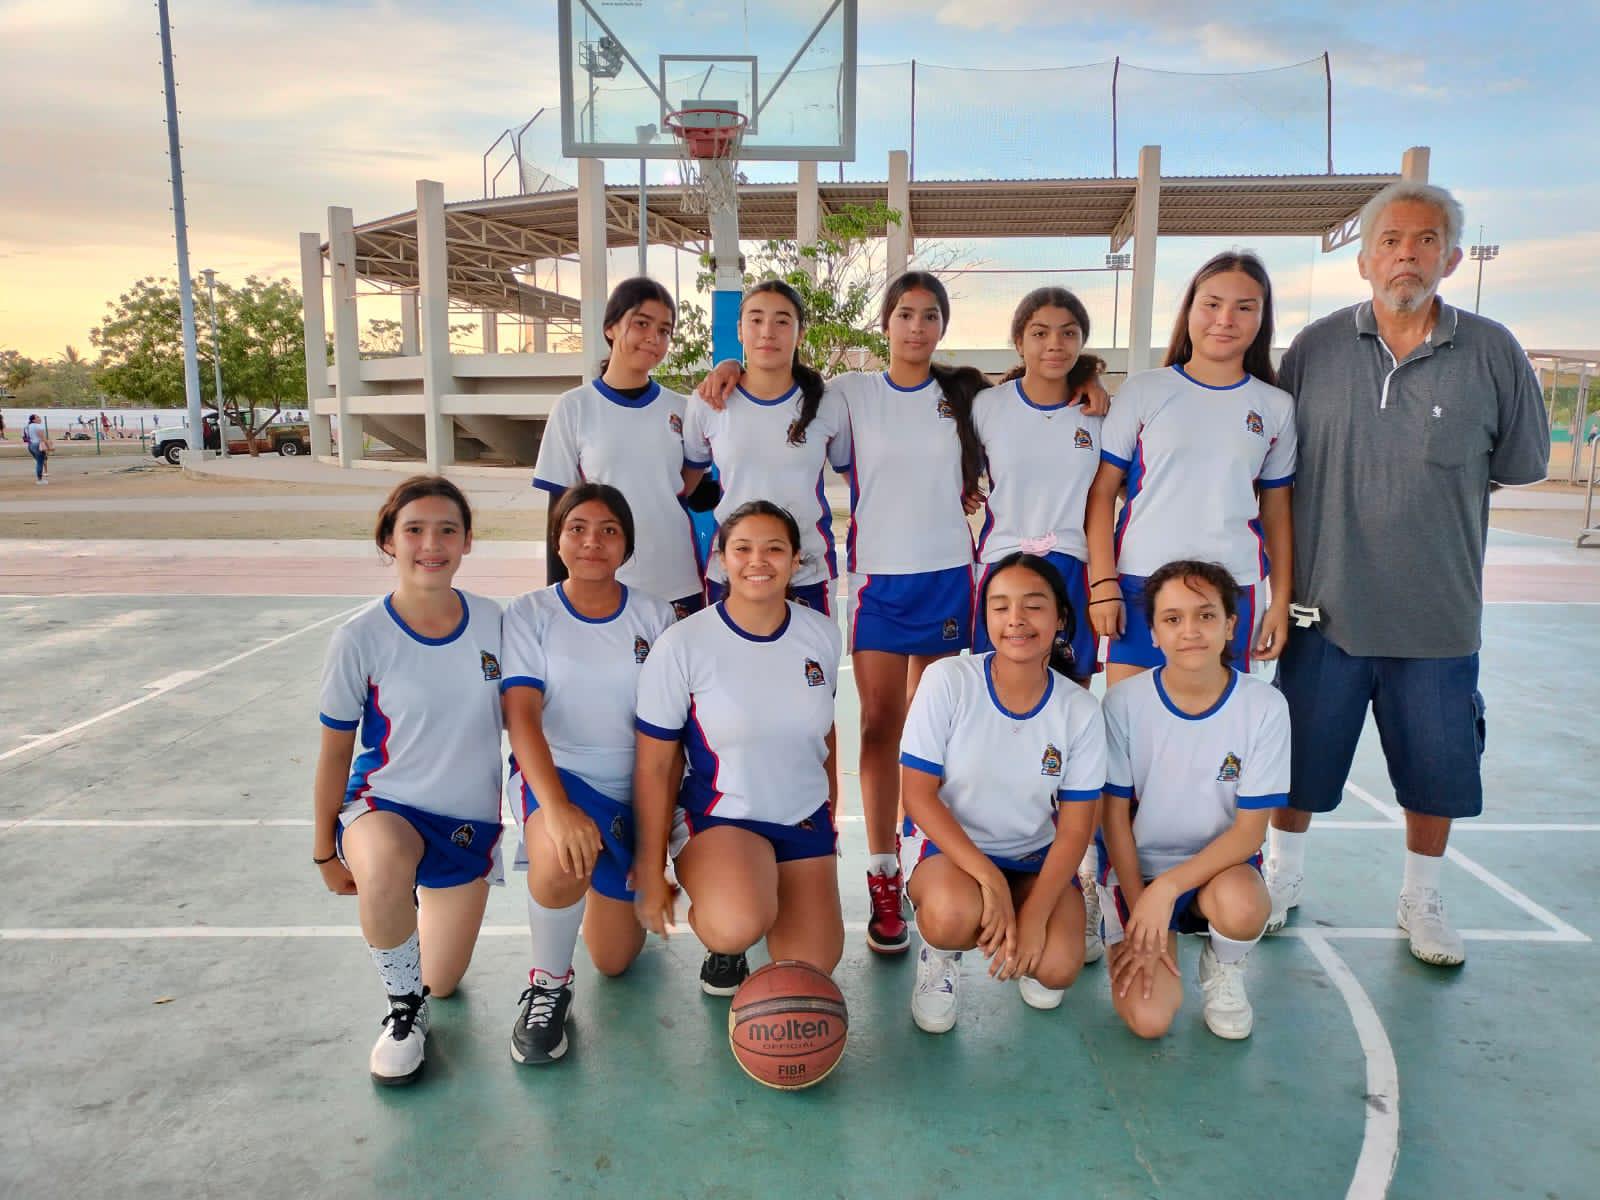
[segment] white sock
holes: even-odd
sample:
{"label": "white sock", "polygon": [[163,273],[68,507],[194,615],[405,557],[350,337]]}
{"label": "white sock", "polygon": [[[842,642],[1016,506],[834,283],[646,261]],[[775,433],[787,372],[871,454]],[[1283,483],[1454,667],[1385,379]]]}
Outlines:
{"label": "white sock", "polygon": [[369,946],[373,960],[380,974],[387,994],[395,997],[412,995],[421,996],[422,990],[419,937],[415,930],[407,940],[398,946],[387,949]]}
{"label": "white sock", "polygon": [[1242,961],[1260,938],[1259,933],[1255,938],[1241,941],[1225,937],[1213,929],[1209,933],[1210,945],[1218,962],[1222,964],[1230,964]]}
{"label": "white sock", "polygon": [[1289,875],[1304,875],[1305,849],[1308,832],[1293,832],[1274,828],[1269,828],[1269,856],[1278,872]]}
{"label": "white sock", "polygon": [[874,854],[869,854],[868,873],[872,875],[892,876],[900,872],[900,862],[897,854],[892,853]]}
{"label": "white sock", "polygon": [[560,981],[570,977],[576,943],[584,914],[586,897],[565,908],[546,908],[528,895],[528,917],[531,936],[533,970],[549,976],[552,981]]}
{"label": "white sock", "polygon": [[1431,890],[1435,891],[1439,890],[1442,857],[1427,856],[1407,850],[1405,858],[1405,865],[1403,891],[1410,894],[1414,894],[1422,890]]}

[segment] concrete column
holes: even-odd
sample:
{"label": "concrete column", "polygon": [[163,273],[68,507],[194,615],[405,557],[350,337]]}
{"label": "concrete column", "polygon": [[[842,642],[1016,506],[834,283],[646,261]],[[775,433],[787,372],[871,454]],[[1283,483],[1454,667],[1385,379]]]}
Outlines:
{"label": "concrete column", "polygon": [[1430,161],[1430,147],[1409,147],[1403,154],[1401,172],[1402,178],[1407,181],[1424,183],[1428,182]]}
{"label": "concrete column", "polygon": [[547,353],[549,349],[549,325],[547,320],[538,319],[531,322],[531,331],[532,351],[536,353]]}
{"label": "concrete column", "polygon": [[359,330],[356,291],[357,280],[352,210],[342,207],[330,207],[328,211],[330,267],[334,333],[334,365],[336,378],[338,457],[340,465],[346,467],[361,456],[361,423],[350,413],[350,400],[363,392],[360,373]]}
{"label": "concrete column", "polygon": [[[820,207],[818,185],[818,164],[814,161],[803,161],[798,163],[796,225],[798,245],[804,246],[816,242],[820,231]],[[811,278],[816,279],[817,265],[814,259],[802,258],[801,266]]]}
{"label": "concrete column", "polygon": [[331,419],[316,412],[316,403],[334,393],[328,381],[328,367],[326,359],[326,325],[321,238],[317,233],[302,232],[299,237],[304,321],[304,358],[306,378],[307,411],[313,456],[327,457],[333,453]]}
{"label": "concrete column", "polygon": [[889,224],[886,235],[886,279],[891,282],[906,271],[909,263],[912,236],[909,179],[909,156],[906,151],[896,150],[889,153],[887,202],[890,208],[900,213],[900,225]]}
{"label": "concrete column", "polygon": [[607,293],[606,243],[607,229],[605,198],[604,169],[601,159],[578,159],[578,217],[581,329],[585,375],[589,378],[598,377],[606,351],[602,322]]}
{"label": "concrete column", "polygon": [[485,308],[481,314],[481,321],[483,350],[485,354],[499,354],[498,335],[498,313],[494,310]]}
{"label": "concrete column", "polygon": [[446,231],[442,182],[419,180],[416,186],[421,315],[424,420],[427,469],[434,473],[455,462],[453,421],[442,413],[442,395],[455,389],[450,364]]}
{"label": "concrete column", "polygon": [[401,294],[401,354],[405,356],[414,356],[420,354],[419,319],[419,297],[416,289],[405,289]]}
{"label": "concrete column", "polygon": [[1134,203],[1133,258],[1131,277],[1129,332],[1127,368],[1129,374],[1146,369],[1150,364],[1153,309],[1153,293],[1160,205],[1160,146],[1144,146],[1140,151]]}

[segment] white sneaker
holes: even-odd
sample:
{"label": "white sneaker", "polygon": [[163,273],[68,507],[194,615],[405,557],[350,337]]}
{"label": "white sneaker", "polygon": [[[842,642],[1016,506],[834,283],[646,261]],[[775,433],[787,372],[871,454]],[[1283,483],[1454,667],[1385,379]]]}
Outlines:
{"label": "white sneaker", "polygon": [[1298,906],[1304,881],[1303,873],[1287,874],[1278,870],[1275,860],[1269,859],[1263,870],[1263,879],[1268,889],[1271,903],[1270,916],[1264,932],[1269,934],[1279,932],[1286,924],[1289,911]]}
{"label": "white sneaker", "polygon": [[1066,990],[1049,988],[1032,977],[1023,975],[1018,978],[1019,992],[1024,1002],[1030,1007],[1040,1010],[1053,1010],[1061,1005]]}
{"label": "white sneaker", "polygon": [[1244,984],[1244,961],[1228,964],[1220,963],[1208,941],[1202,949],[1199,965],[1199,979],[1203,994],[1205,1023],[1214,1035],[1231,1041],[1249,1037],[1253,1027],[1253,1013]]}
{"label": "white sneaker", "polygon": [[369,1067],[373,1080],[384,1085],[398,1085],[413,1082],[423,1069],[424,1045],[429,1022],[428,1008],[425,988],[422,996],[389,997],[390,1011],[383,1021],[383,1030],[371,1053]]}
{"label": "white sneaker", "polygon": [[1105,945],[1101,931],[1101,913],[1099,891],[1092,874],[1085,878],[1081,873],[1079,877],[1083,884],[1082,891],[1086,910],[1084,964],[1087,965],[1101,960],[1105,954]]}
{"label": "white sneaker", "polygon": [[1435,889],[1421,889],[1413,893],[1401,892],[1396,919],[1399,927],[1410,934],[1410,952],[1419,960],[1432,965],[1447,966],[1459,965],[1465,962],[1465,949],[1463,940],[1447,919],[1441,894]]}
{"label": "white sneaker", "polygon": [[937,951],[925,945],[919,951],[917,974],[911,1005],[913,1019],[916,1025],[925,1032],[937,1034],[949,1031],[956,1022],[961,961],[961,953]]}

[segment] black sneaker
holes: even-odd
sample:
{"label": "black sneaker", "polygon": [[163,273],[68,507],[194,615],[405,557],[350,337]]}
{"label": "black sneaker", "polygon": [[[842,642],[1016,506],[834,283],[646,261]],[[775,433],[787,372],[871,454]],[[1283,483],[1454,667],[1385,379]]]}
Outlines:
{"label": "black sneaker", "polygon": [[707,952],[701,968],[700,979],[702,989],[706,994],[714,996],[732,996],[749,974],[749,965],[745,954],[727,954]]}
{"label": "black sneaker", "polygon": [[511,1055],[517,1063],[534,1064],[553,1062],[566,1054],[568,1046],[565,1028],[572,998],[572,978],[570,974],[560,981],[537,969],[531,977],[531,986],[522,993],[520,1012],[512,1032]]}

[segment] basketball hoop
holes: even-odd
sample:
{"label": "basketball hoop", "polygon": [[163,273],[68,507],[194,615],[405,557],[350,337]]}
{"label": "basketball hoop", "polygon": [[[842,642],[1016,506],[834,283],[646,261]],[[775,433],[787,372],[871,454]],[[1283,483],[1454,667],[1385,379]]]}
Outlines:
{"label": "basketball hoop", "polygon": [[738,192],[737,166],[748,119],[736,109],[716,107],[686,108],[669,114],[662,123],[678,144],[683,190],[681,204],[686,212],[707,213],[719,210],[737,210]]}

